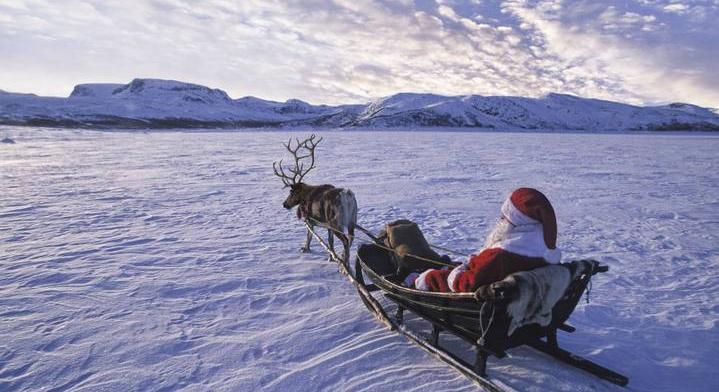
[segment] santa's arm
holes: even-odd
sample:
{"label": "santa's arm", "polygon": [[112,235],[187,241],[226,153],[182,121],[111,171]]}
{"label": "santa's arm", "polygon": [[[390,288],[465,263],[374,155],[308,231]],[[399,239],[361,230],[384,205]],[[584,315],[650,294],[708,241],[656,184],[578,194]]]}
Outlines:
{"label": "santa's arm", "polygon": [[442,270],[430,269],[421,273],[415,280],[415,288],[422,291],[445,292],[449,292],[450,288],[447,284],[447,277],[451,272],[447,270]]}
{"label": "santa's arm", "polygon": [[452,279],[451,285],[452,291],[459,292],[472,292],[480,286],[494,282],[502,278],[501,273],[501,269],[498,257],[502,251],[498,249],[487,249],[478,254],[472,255],[467,266]]}

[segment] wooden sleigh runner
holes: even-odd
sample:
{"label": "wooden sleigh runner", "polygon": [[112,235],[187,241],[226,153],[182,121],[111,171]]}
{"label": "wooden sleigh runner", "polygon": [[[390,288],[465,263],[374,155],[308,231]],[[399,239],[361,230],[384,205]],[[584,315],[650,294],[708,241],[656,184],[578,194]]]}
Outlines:
{"label": "wooden sleigh runner", "polygon": [[[357,252],[354,271],[328,247],[326,242],[307,225],[309,230],[340,266],[340,271],[347,276],[357,289],[361,299],[378,320],[474,381],[487,390],[502,391],[487,375],[487,361],[490,356],[504,358],[508,349],[524,345],[531,347],[574,367],[584,370],[600,378],[621,386],[628,384],[627,377],[562,349],[558,344],[557,331],[575,332],[575,328],[566,323],[587,288],[592,276],[608,271],[608,267],[591,260],[577,260],[562,265],[572,271],[573,277],[564,294],[552,309],[551,322],[545,328],[536,323],[520,327],[509,334],[511,319],[506,313],[507,305],[519,295],[512,286],[492,284],[482,287],[475,293],[443,293],[422,291],[404,287],[401,283],[403,276],[398,276],[396,267],[392,260],[393,250],[380,242],[360,245]],[[440,336],[444,333],[451,333],[476,349],[475,363],[470,363],[442,347]],[[409,312],[431,324],[431,335],[426,336],[411,329],[405,322],[405,312]],[[380,301],[371,293],[380,293],[387,301]]]}

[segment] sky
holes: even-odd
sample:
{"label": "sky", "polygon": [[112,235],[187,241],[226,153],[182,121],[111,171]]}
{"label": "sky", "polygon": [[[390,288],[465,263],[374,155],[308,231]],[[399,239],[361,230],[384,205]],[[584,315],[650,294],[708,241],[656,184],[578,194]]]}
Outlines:
{"label": "sky", "polygon": [[719,109],[719,0],[678,1],[674,0],[576,1],[552,0],[400,0],[388,1],[350,0],[202,0],[0,0],[0,90],[66,97],[77,83],[126,83],[137,77],[182,80],[225,90],[234,98],[249,96],[282,101],[295,97],[316,104],[360,103],[401,92],[429,92],[447,95],[511,95],[537,97],[553,92],[645,105],[685,102]]}

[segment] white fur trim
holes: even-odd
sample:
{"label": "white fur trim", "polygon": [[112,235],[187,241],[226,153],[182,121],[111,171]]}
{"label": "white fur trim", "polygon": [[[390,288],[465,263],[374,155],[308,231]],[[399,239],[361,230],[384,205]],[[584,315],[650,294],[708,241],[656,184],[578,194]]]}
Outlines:
{"label": "white fur trim", "polygon": [[546,261],[553,264],[557,264],[561,261],[562,253],[560,249],[556,248],[557,249],[547,249],[544,254],[543,257]]}
{"label": "white fur trim", "polygon": [[543,228],[542,224],[537,222],[533,224],[511,225],[500,221],[495,228],[493,232],[489,235],[488,240],[485,244],[483,249],[500,248],[513,253],[528,257],[538,258],[542,258],[551,263],[557,263],[561,257],[561,252],[557,249],[552,250],[548,249],[544,241]]}
{"label": "white fur trim", "polygon": [[469,269],[468,268],[466,264],[461,264],[453,269],[450,273],[447,278],[447,282],[449,287],[452,292],[455,292],[454,283],[455,281],[461,273],[465,272]]}
{"label": "white fur trim", "polygon": [[421,273],[415,280],[415,288],[418,290],[426,291],[430,291],[430,288],[426,281],[426,277],[430,272],[434,271],[432,268]]}
{"label": "white fur trim", "polygon": [[500,248],[510,252],[529,257],[533,257],[542,258],[547,250],[544,240],[542,224],[536,224],[534,225],[528,225],[508,227],[506,231],[500,235],[495,235],[495,242],[486,247],[488,248]]}
{"label": "white fur trim", "polygon": [[540,224],[542,223],[526,215],[522,212],[512,203],[510,198],[507,198],[503,204],[501,208],[501,212],[504,217],[515,226],[529,225],[536,224]]}

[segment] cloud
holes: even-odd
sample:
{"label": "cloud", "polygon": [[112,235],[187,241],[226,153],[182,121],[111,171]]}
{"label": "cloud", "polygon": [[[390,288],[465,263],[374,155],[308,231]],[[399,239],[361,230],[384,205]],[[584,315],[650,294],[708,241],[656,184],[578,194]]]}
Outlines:
{"label": "cloud", "polygon": [[713,43],[719,39],[712,23],[718,15],[715,1],[693,2],[691,6],[676,2],[643,0],[635,2],[611,1],[607,5],[589,1],[488,1],[254,0],[208,0],[201,3],[187,0],[150,0],[129,2],[116,0],[8,0],[0,3],[0,89],[66,96],[74,84],[84,82],[126,82],[135,77],[171,78],[222,88],[235,97],[250,95],[279,100],[298,98],[315,103],[359,102],[403,91],[467,94],[535,96],[554,91],[638,103],[649,103],[681,100],[719,107],[719,79],[711,70],[718,59]]}
{"label": "cloud", "polygon": [[[572,7],[583,8],[587,3],[570,3],[553,1],[540,3],[540,7],[525,1],[506,1],[505,6],[508,11],[533,27],[533,33],[541,38],[545,57],[555,56],[558,63],[564,63],[568,67],[563,73],[571,76],[566,85],[583,94],[638,103],[664,102],[671,100],[687,101],[712,106],[719,104],[719,83],[711,64],[718,59],[714,44],[705,45],[706,39],[714,43],[719,36],[715,29],[696,24],[679,35],[656,15],[641,13],[639,6],[632,11],[619,10],[616,6],[599,7],[590,10],[583,15]],[[572,81],[590,81],[581,89],[581,83],[572,83]],[[688,22],[674,22],[683,28]],[[552,6],[541,6],[542,3],[548,3]],[[660,3],[653,6],[663,7]]]}
{"label": "cloud", "polygon": [[664,6],[663,9],[664,11],[674,13],[680,14],[684,14],[688,9],[689,7],[685,4],[673,3],[675,4],[669,4]]}

